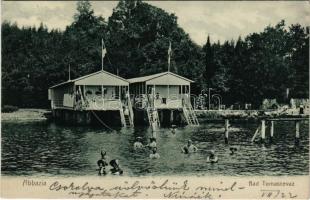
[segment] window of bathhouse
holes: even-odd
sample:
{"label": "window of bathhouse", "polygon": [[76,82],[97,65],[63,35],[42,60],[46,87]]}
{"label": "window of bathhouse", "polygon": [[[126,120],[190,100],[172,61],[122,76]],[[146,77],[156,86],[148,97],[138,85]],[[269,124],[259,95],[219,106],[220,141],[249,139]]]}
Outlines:
{"label": "window of bathhouse", "polygon": [[160,95],[158,91],[155,96],[155,97],[157,100],[160,99]]}
{"label": "window of bathhouse", "polygon": [[187,93],[186,86],[187,85],[181,85],[179,88],[179,92],[180,94],[184,94]]}
{"label": "window of bathhouse", "polygon": [[147,87],[147,92],[148,94],[152,94],[152,89],[153,87],[149,85]]}
{"label": "window of bathhouse", "polygon": [[76,86],[76,89],[75,87],[77,94],[83,94],[83,88],[80,86]]}
{"label": "window of bathhouse", "polygon": [[183,93],[184,93],[188,94],[189,92],[189,87],[186,85],[182,86],[185,87],[183,89]]}
{"label": "window of bathhouse", "polygon": [[96,88],[95,94],[98,96],[102,95],[102,87],[100,86]]}
{"label": "window of bathhouse", "polygon": [[87,97],[89,95],[92,95],[92,91],[91,90],[87,90],[86,93]]}
{"label": "window of bathhouse", "polygon": [[120,89],[119,91],[119,86],[115,86],[115,98],[117,99],[119,97],[119,93]]}
{"label": "window of bathhouse", "polygon": [[107,93],[107,88],[103,88],[103,94],[106,95]]}
{"label": "window of bathhouse", "polygon": [[121,97],[122,99],[126,98],[127,90],[128,92],[128,87],[126,86],[121,86]]}

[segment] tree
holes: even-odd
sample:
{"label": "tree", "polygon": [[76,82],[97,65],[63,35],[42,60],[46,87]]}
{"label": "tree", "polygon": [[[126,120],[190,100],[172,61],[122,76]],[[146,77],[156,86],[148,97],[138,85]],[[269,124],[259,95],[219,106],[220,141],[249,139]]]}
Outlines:
{"label": "tree", "polygon": [[247,95],[244,89],[247,85],[245,81],[247,75],[244,71],[244,67],[247,62],[247,57],[248,59],[247,52],[247,47],[245,42],[239,37],[234,48],[233,55],[231,55],[231,67],[229,71],[230,77],[228,81],[228,86],[229,84],[230,89],[227,95],[225,95],[225,99],[228,103],[232,104],[236,102],[242,102],[246,103],[247,101]]}
{"label": "tree", "polygon": [[141,76],[167,71],[167,52],[170,41],[172,45],[171,71],[196,81],[191,93],[196,94],[209,87],[213,88],[222,95],[225,104],[242,103],[251,103],[259,107],[263,98],[276,98],[282,101],[287,87],[291,89],[291,97],[302,98],[308,97],[309,71],[309,46],[307,33],[305,28],[298,24],[292,25],[287,29],[283,20],[274,26],[268,26],[262,32],[250,34],[243,39],[239,38],[236,42],[230,41],[219,42],[211,44],[209,35],[205,45],[201,47],[193,42],[185,31],[178,25],[177,18],[174,14],[170,14],[159,8],[150,5],[139,0],[121,0],[113,11],[107,23],[101,16],[95,16],[89,1],[82,1],[77,3],[77,12],[74,16],[74,21],[64,31],[54,30],[49,30],[42,24],[38,27],[21,27],[6,21],[2,22],[2,103],[16,105],[20,107],[50,107],[46,92],[50,86],[68,80],[68,65],[71,64],[72,79],[101,69],[101,40],[104,39],[107,50],[107,54],[104,60],[104,69],[116,74],[119,70],[119,75],[125,78]]}
{"label": "tree", "polygon": [[291,74],[290,79],[291,97],[298,98],[309,98],[309,59],[306,58],[309,56],[309,36],[306,32],[306,29],[302,27],[298,24],[295,25],[291,25],[289,29],[289,33],[290,39],[289,37],[290,52],[286,56],[290,58],[291,64],[290,62]]}
{"label": "tree", "polygon": [[211,87],[215,86],[212,84],[212,78],[214,77],[216,69],[215,65],[213,48],[211,45],[210,40],[210,36],[208,35],[206,44],[203,47],[203,51],[205,55],[205,67],[204,78],[207,85],[207,87]]}
{"label": "tree", "polygon": [[67,52],[64,56],[64,62],[66,62],[66,68],[70,63],[72,67],[72,72],[73,77],[76,77],[88,74],[97,71],[101,69],[101,43],[102,39],[105,39],[106,31],[106,23],[104,19],[100,16],[98,17],[94,15],[94,12],[89,1],[78,1],[77,4],[77,12],[74,16],[74,20],[72,24],[66,28],[64,35],[65,45]]}
{"label": "tree", "polygon": [[186,33],[177,25],[177,17],[173,14],[169,14],[161,9],[139,1],[127,1],[121,0],[113,11],[108,23],[108,45],[110,48],[111,62],[120,69],[120,76],[132,77],[167,71],[167,52],[170,41],[172,45],[171,70],[187,77],[192,78],[196,76],[198,67],[200,64],[199,59],[201,50],[198,45],[194,44]]}
{"label": "tree", "polygon": [[244,69],[244,73],[248,75],[244,80],[247,85],[245,92],[248,97],[247,101],[251,102],[256,105],[260,105],[264,98],[276,98],[281,101],[284,97],[284,93],[287,87],[289,72],[289,65],[286,57],[288,50],[287,45],[288,37],[284,21],[282,21],[274,27],[269,26],[261,33],[254,33],[246,37],[245,40],[248,48],[247,53],[249,59],[246,61]]}

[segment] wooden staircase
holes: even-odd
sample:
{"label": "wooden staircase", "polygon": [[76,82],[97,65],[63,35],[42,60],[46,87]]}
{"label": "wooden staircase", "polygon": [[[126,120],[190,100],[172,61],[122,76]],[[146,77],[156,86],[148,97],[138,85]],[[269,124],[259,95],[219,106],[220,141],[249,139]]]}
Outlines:
{"label": "wooden staircase", "polygon": [[125,125],[125,127],[131,127],[132,125],[130,118],[130,116],[128,115],[124,115]]}
{"label": "wooden staircase", "polygon": [[122,109],[120,109],[120,113],[122,124],[125,127],[133,127],[134,125],[134,117],[131,101],[129,95],[130,94],[125,95],[127,96],[126,100],[123,106],[122,105]]}
{"label": "wooden staircase", "polygon": [[186,120],[187,124],[192,126],[195,125],[199,125],[199,122],[195,113],[190,103],[186,103],[188,104],[184,104],[183,109],[183,113]]}

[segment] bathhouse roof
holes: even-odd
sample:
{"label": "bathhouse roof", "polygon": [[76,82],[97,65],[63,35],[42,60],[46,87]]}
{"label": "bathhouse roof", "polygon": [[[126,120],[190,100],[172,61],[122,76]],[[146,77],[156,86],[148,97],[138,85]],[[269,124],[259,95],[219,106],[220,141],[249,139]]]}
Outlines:
{"label": "bathhouse roof", "polygon": [[152,75],[134,78],[129,79],[127,80],[131,83],[144,82],[146,82],[146,84],[165,85],[185,85],[189,84],[194,81],[191,80],[176,74],[171,72],[164,72],[162,73],[154,74]]}
{"label": "bathhouse roof", "polygon": [[108,85],[125,86],[129,85],[129,82],[125,79],[123,78],[108,72],[103,70],[90,74],[71,80],[55,85],[49,88],[55,88],[64,85],[68,84],[73,83],[76,85]]}

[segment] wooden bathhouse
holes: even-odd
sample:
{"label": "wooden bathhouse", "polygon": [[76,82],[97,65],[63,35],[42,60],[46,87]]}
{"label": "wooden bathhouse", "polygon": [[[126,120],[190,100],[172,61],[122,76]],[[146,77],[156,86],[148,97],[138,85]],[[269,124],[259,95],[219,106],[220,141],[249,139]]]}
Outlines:
{"label": "wooden bathhouse", "polygon": [[108,115],[111,114],[116,115],[120,125],[126,126],[133,126],[133,121],[134,117],[129,94],[129,82],[125,79],[105,71],[102,70],[97,72],[71,80],[55,85],[49,88],[49,98],[54,117],[62,119],[66,121],[74,121],[80,123],[84,123],[88,124],[92,121],[103,122],[105,117],[108,121],[116,121]]}
{"label": "wooden bathhouse", "polygon": [[151,126],[159,126],[163,123],[168,122],[171,124],[175,124],[175,122],[178,118],[183,120],[189,125],[197,125],[199,124],[196,116],[191,105],[190,98],[190,85],[193,81],[191,80],[171,72],[165,72],[136,78],[127,79],[130,83],[130,92],[134,111],[139,117],[144,115],[138,114],[144,111],[146,112],[147,120]]}

